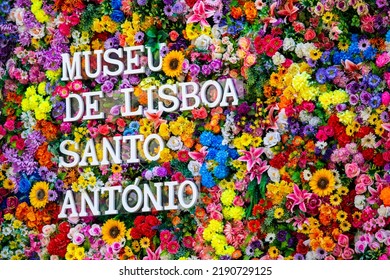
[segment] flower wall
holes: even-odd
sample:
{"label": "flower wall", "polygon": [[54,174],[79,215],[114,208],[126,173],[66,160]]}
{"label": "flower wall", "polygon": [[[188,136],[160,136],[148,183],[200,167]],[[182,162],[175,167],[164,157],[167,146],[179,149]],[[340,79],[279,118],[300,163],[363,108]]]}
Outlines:
{"label": "flower wall", "polygon": [[[18,0],[0,2],[0,18],[0,259],[388,259],[390,255],[390,126],[389,121],[390,87],[390,10],[388,0],[331,0],[317,1],[163,0],[102,0]],[[232,78],[239,98],[238,105],[210,108],[203,106],[187,111],[128,117],[122,117],[120,106],[109,105],[105,120],[63,122],[68,95],[100,90],[115,100],[122,88],[133,88],[136,105],[147,105],[147,88],[190,81],[200,84],[208,80],[222,82]],[[137,178],[148,183],[191,180],[199,187],[199,197],[195,207],[184,209],[58,219],[65,192],[69,189],[76,193],[121,185],[125,187],[134,183]],[[146,45],[163,58],[162,72],[148,70],[146,56],[140,56],[139,64],[146,67],[145,74],[112,77],[100,75],[94,79],[62,81],[62,54]],[[166,143],[157,161],[146,161],[139,146],[141,162],[67,168],[59,167],[60,143],[68,138],[83,148],[89,139],[95,139],[98,159],[102,158],[99,139],[130,135],[147,135],[157,133]],[[160,51],[159,43],[166,44]]]}

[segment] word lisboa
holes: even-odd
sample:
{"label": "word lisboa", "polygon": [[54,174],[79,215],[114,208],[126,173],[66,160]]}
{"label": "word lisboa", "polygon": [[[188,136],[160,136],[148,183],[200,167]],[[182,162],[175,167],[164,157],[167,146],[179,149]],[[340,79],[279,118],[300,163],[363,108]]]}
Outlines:
{"label": "word lisboa", "polygon": [[[121,194],[120,204],[127,213],[146,212],[150,212],[153,207],[156,211],[171,210],[176,210],[180,207],[188,209],[194,206],[198,198],[199,194],[198,188],[194,182],[188,180],[184,181],[180,184],[176,181],[160,182],[154,184],[156,194],[154,195],[150,186],[145,183],[142,191],[139,185],[139,178],[137,178],[134,184],[128,186],[123,189],[122,186],[118,186],[104,187],[93,191],[93,201],[87,192],[83,190],[79,198],[80,202],[80,212],[77,211],[75,195],[70,189],[66,192],[64,201],[58,218],[77,217],[84,217],[89,216],[91,212],[93,216],[108,215],[114,215],[120,213],[116,204],[116,194]],[[108,207],[103,214],[100,210],[100,195],[108,192],[107,202]],[[167,188],[167,200],[164,204],[163,197],[163,187]],[[186,189],[189,189],[192,197],[186,195]],[[129,196],[134,203],[129,204]],[[90,210],[90,213],[87,212],[87,205]],[[68,209],[71,213],[68,216]],[[178,205],[176,203],[177,199]]]}

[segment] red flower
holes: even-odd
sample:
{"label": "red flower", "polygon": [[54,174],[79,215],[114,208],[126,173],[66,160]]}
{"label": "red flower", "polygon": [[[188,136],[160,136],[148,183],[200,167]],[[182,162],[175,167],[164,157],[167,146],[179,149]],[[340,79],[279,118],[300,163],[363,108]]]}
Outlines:
{"label": "red flower", "polygon": [[67,246],[70,242],[71,241],[67,238],[67,234],[64,233],[60,233],[55,236],[55,237],[51,239],[47,247],[48,253],[51,255],[56,255],[63,258],[65,255],[67,251]]}
{"label": "red flower", "polygon": [[383,167],[386,163],[384,159],[383,160],[383,155],[381,153],[377,153],[374,158],[373,161],[376,166]]}
{"label": "red flower", "polygon": [[250,220],[248,223],[248,229],[252,232],[254,233],[258,231],[260,227],[260,221],[258,220]]}
{"label": "red flower", "polygon": [[300,241],[299,239],[296,249],[297,253],[299,253],[303,255],[306,255],[308,251],[308,247],[303,244],[304,241],[301,239]]}

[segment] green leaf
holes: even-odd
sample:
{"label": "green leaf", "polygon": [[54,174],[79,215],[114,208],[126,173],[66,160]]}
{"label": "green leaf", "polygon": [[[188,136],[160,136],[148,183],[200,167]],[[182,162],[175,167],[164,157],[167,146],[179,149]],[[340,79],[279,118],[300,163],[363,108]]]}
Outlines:
{"label": "green leaf", "polygon": [[146,33],[147,36],[152,38],[156,38],[157,37],[156,32],[157,34],[157,30],[155,26],[153,26],[147,30]]}

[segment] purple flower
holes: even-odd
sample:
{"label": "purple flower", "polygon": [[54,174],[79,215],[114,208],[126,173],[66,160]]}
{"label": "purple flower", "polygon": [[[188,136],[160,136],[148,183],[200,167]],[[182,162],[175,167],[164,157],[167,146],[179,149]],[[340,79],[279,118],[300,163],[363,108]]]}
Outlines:
{"label": "purple flower", "polygon": [[184,9],[184,5],[182,3],[178,2],[177,2],[173,5],[172,9],[173,13],[178,14],[179,14],[183,13]]}
{"label": "purple flower", "polygon": [[129,81],[131,85],[138,85],[140,82],[140,77],[137,75],[130,75],[129,77]]}
{"label": "purple flower", "polygon": [[57,192],[54,190],[49,190],[48,193],[48,200],[51,201],[55,201],[58,197]]}
{"label": "purple flower", "polygon": [[109,93],[113,90],[114,86],[114,85],[111,81],[107,80],[108,81],[105,81],[101,88],[103,92],[108,93]]}
{"label": "purple flower", "polygon": [[57,118],[61,117],[64,112],[65,108],[65,103],[62,101],[58,101],[60,102],[55,103],[52,110],[52,114],[53,118],[57,119]]}
{"label": "purple flower", "polygon": [[294,256],[294,260],[305,260],[305,259],[304,255],[300,254],[301,253],[296,253]]}
{"label": "purple flower", "polygon": [[221,20],[223,15],[222,14],[222,13],[218,11],[214,14],[213,19],[214,23],[218,24],[218,22],[219,24]]}
{"label": "purple flower", "polygon": [[202,74],[206,76],[210,75],[211,74],[211,70],[212,70],[208,64],[204,64],[202,67]]}
{"label": "purple flower", "polygon": [[378,108],[381,104],[381,97],[378,95],[376,95],[372,97],[371,98],[369,102],[370,107],[374,108],[374,109]]}
{"label": "purple flower", "polygon": [[385,123],[389,122],[390,119],[389,116],[388,112],[385,111],[380,114],[380,119]]}
{"label": "purple flower", "polygon": [[174,1],[172,0],[163,0],[163,3],[166,5],[172,5]]}
{"label": "purple flower", "polygon": [[145,6],[147,4],[147,0],[137,0],[138,5],[143,6]]}
{"label": "purple flower", "polygon": [[356,94],[359,90],[359,84],[356,82],[354,81],[346,85],[346,91],[350,94]]}
{"label": "purple flower", "polygon": [[199,74],[200,70],[200,66],[196,64],[191,64],[189,69],[191,76],[197,76]]}
{"label": "purple flower", "polygon": [[164,57],[168,54],[169,50],[170,49],[166,46],[163,46],[160,51],[160,55],[163,57]]}
{"label": "purple flower", "polygon": [[214,59],[210,64],[210,67],[215,71],[213,72],[217,72],[221,70],[222,66],[222,61],[218,59]]}
{"label": "purple flower", "polygon": [[135,42],[138,43],[142,43],[144,39],[144,33],[142,31],[138,31],[135,35]]}
{"label": "purple flower", "polygon": [[362,91],[361,96],[360,94],[361,103],[365,105],[369,105],[368,104],[371,98],[372,97],[370,93],[366,91]]}
{"label": "purple flower", "polygon": [[323,259],[325,258],[327,253],[326,252],[324,249],[319,247],[316,251],[316,257],[319,259]]}
{"label": "purple flower", "polygon": [[376,6],[377,4],[378,8],[382,8],[388,6],[388,4],[387,0],[376,0]]}
{"label": "purple flower", "polygon": [[328,67],[325,71],[325,74],[327,78],[327,79],[332,80],[335,78],[338,72],[338,69],[334,66],[330,66],[332,67]]}
{"label": "purple flower", "polygon": [[370,75],[369,80],[368,78],[368,83],[371,88],[374,88],[378,86],[381,81],[380,77],[376,75]]}
{"label": "purple flower", "polygon": [[278,232],[276,236],[276,237],[279,242],[284,242],[286,239],[287,235],[287,231],[283,230],[282,230]]}
{"label": "purple flower", "polygon": [[316,79],[318,83],[323,84],[325,83],[327,79],[326,76],[326,72],[324,68],[321,68],[317,70],[316,75]]}
{"label": "purple flower", "polygon": [[347,107],[347,105],[345,104],[339,104],[336,106],[336,110],[339,112],[345,111]]}
{"label": "purple flower", "polygon": [[114,37],[110,37],[112,38],[108,38],[105,42],[104,45],[105,49],[118,48],[119,46],[119,42],[118,38]]}
{"label": "purple flower", "polygon": [[164,177],[167,176],[167,172],[166,168],[162,167],[158,167],[156,171],[156,175],[160,177]]}
{"label": "purple flower", "polygon": [[359,96],[355,94],[351,94],[349,98],[349,102],[351,105],[355,105],[358,104],[359,100]]}
{"label": "purple flower", "polygon": [[164,11],[165,15],[169,17],[173,15],[173,10],[171,5],[167,5],[164,7]]}

